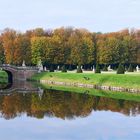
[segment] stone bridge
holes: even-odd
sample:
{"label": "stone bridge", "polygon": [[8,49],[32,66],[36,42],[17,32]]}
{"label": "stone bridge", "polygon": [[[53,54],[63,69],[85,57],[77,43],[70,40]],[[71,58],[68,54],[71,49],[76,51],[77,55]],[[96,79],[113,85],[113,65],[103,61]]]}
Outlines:
{"label": "stone bridge", "polygon": [[20,80],[24,81],[26,80],[35,74],[38,73],[39,69],[38,67],[31,67],[23,66],[19,67],[11,65],[5,64],[1,65],[0,64],[0,69],[5,71],[8,75],[8,82],[11,83],[15,80],[19,80],[22,81]]}

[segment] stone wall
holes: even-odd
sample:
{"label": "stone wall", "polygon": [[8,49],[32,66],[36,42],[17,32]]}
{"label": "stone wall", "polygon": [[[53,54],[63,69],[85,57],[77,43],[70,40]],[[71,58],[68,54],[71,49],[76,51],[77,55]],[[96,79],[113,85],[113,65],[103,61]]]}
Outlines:
{"label": "stone wall", "polygon": [[32,77],[32,76],[38,72],[37,70],[18,70],[17,72],[13,74],[13,79],[18,80],[23,80],[23,81],[27,80],[27,79]]}
{"label": "stone wall", "polygon": [[134,93],[140,94],[140,89],[125,88],[121,87],[109,86],[100,85],[86,84],[80,83],[74,82],[76,83],[68,82],[62,82],[54,81],[44,80],[40,80],[40,83],[47,84],[57,85],[66,86],[82,87],[87,88],[91,88],[104,90],[117,91],[123,92]]}

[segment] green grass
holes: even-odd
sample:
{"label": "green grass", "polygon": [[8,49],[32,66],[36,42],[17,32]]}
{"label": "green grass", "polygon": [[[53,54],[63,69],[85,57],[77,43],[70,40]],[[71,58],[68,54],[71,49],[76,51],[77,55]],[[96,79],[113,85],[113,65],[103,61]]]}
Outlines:
{"label": "green grass", "polygon": [[0,70],[0,84],[3,83],[7,83],[7,76],[6,72]]}
{"label": "green grass", "polygon": [[[140,74],[118,74],[120,75],[114,74],[103,74],[85,73],[66,73],[56,72],[52,73],[48,72],[45,72],[38,74],[32,77],[31,80],[37,80],[37,81],[46,79],[47,80],[59,81],[68,82],[74,82],[90,84],[104,85],[111,86],[115,86],[129,88],[135,88],[140,89]],[[88,80],[87,80],[83,77],[87,77],[90,79]]]}
{"label": "green grass", "polygon": [[122,99],[127,100],[140,102],[140,95],[138,94],[134,94],[123,92],[124,93],[120,92],[116,92],[108,91],[100,90],[85,88],[73,87],[63,86],[53,85],[39,84],[42,88],[56,90],[66,91],[66,93],[69,92],[73,92],[79,94],[87,94],[95,96],[100,96],[109,98],[118,99]]}

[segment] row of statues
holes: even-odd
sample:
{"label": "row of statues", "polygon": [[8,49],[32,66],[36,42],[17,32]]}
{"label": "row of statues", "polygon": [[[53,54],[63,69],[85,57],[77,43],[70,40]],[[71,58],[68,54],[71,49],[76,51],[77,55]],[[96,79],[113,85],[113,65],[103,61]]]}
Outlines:
{"label": "row of statues", "polygon": [[[43,68],[42,61],[40,60],[37,65],[39,69],[39,72],[44,71],[42,70],[46,71],[46,67]],[[110,64],[107,68],[108,71],[113,71],[113,69],[111,69],[111,65]],[[140,69],[138,65],[137,64],[136,71],[136,72],[140,72]],[[22,67],[26,67],[25,61],[23,59]],[[92,69],[92,71],[95,71],[95,66],[93,64]],[[59,64],[57,67],[57,70],[61,69],[60,68]],[[83,66],[81,66],[81,69],[83,69]],[[78,70],[78,65],[77,68]]]}
{"label": "row of statues", "polygon": [[[113,69],[111,69],[111,65],[110,64],[107,68],[108,71],[113,71]],[[136,72],[140,72],[140,69],[138,65],[137,64],[136,71]],[[91,67],[92,71],[95,71],[95,66],[93,65],[92,69]],[[83,69],[83,66],[81,66],[81,69]],[[78,66],[77,67],[78,69]]]}

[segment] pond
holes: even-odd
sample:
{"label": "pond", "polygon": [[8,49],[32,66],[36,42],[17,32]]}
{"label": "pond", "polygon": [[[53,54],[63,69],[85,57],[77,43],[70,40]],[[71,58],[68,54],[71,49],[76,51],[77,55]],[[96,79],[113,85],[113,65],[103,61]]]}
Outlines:
{"label": "pond", "polygon": [[[42,92],[34,91],[30,84],[24,83],[24,90],[20,88],[22,84],[19,84],[18,88],[14,88],[17,90],[13,90],[6,92],[0,93],[0,139],[5,140],[46,140],[44,139],[51,140],[140,140],[140,102],[128,100],[108,98],[100,96],[81,94],[74,92],[63,91],[51,89],[38,90]],[[28,89],[30,87],[31,91]]]}

